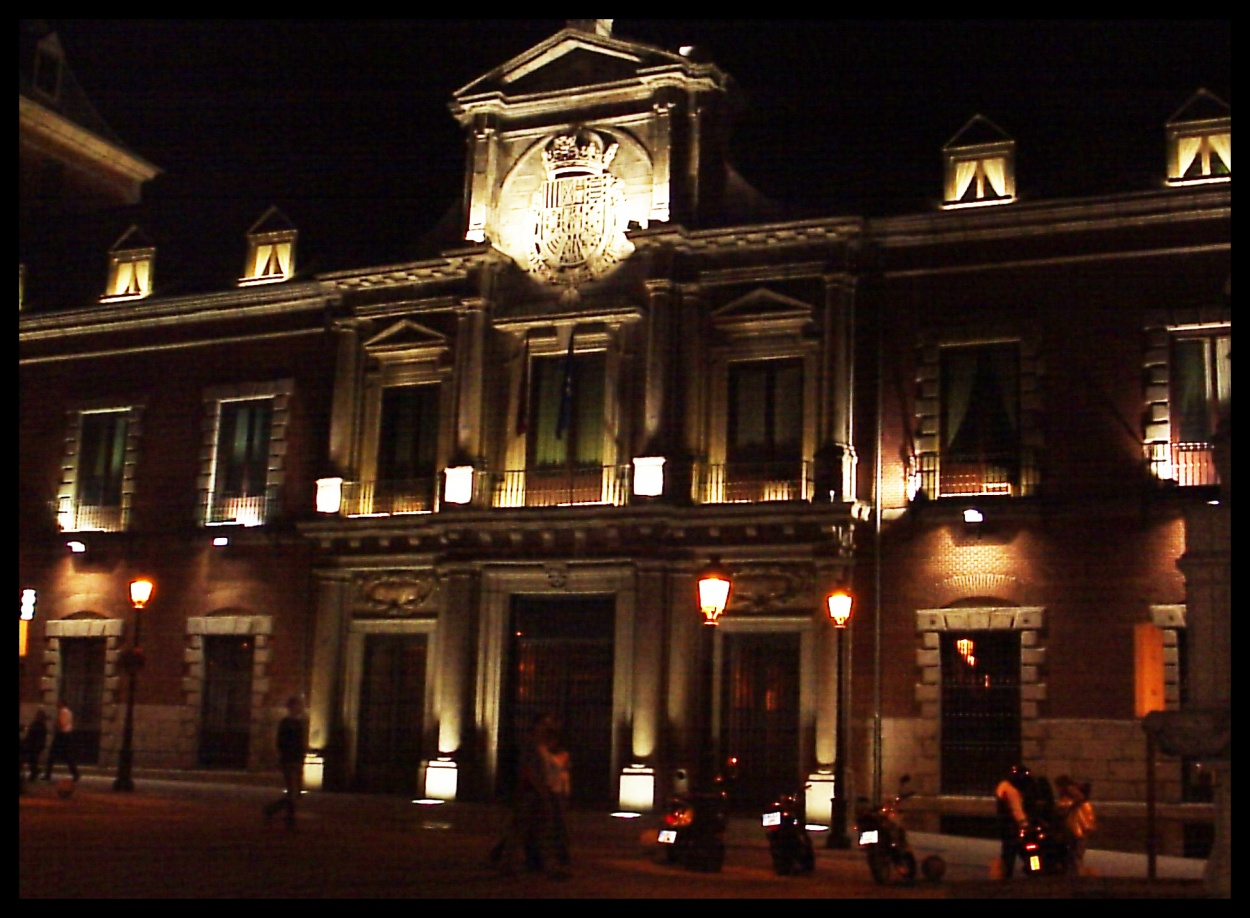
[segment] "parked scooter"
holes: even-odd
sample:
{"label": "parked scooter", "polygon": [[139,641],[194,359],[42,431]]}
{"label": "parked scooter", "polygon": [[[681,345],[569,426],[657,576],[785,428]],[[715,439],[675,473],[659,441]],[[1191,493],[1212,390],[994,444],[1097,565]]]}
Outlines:
{"label": "parked scooter", "polygon": [[863,808],[857,816],[855,829],[860,849],[864,851],[871,874],[877,883],[884,884],[897,880],[908,882],[914,880],[917,868],[916,858],[910,847],[899,811],[900,804],[915,793],[907,787],[911,776],[905,775],[900,779],[899,794],[890,802],[885,802],[873,808]]}
{"label": "parked scooter", "polygon": [[762,816],[762,824],[766,832],[773,865],[777,875],[810,874],[814,868],[814,852],[812,843],[803,821],[804,810],[799,794],[785,794],[780,796]]}
{"label": "parked scooter", "polygon": [[1071,863],[1071,845],[1060,820],[1056,818],[1053,789],[1045,776],[1030,776],[1026,789],[1024,804],[1028,819],[1026,827],[1021,831],[1020,842],[1025,875],[1059,875],[1067,872]]}
{"label": "parked scooter", "polygon": [[730,758],[709,791],[689,793],[672,797],[657,833],[658,859],[665,863],[678,864],[692,870],[706,872],[719,872],[723,865],[725,854],[724,837],[728,819],[728,798],[737,774],[737,758]]}

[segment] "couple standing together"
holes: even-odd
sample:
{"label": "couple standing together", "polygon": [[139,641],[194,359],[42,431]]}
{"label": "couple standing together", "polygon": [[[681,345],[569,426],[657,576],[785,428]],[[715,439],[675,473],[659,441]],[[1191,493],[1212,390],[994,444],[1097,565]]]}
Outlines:
{"label": "couple standing together", "polygon": [[522,862],[527,870],[545,872],[554,877],[568,877],[569,857],[568,838],[565,816],[571,785],[569,754],[562,741],[560,720],[551,713],[539,716],[521,749],[518,764],[518,780],[511,817],[504,835],[491,851],[491,860],[507,873],[514,873]]}

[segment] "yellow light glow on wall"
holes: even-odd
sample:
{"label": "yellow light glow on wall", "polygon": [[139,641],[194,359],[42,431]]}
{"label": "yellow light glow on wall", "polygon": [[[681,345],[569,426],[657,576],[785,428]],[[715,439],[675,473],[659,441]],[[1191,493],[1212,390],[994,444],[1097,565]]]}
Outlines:
{"label": "yellow light glow on wall", "polygon": [[663,495],[664,479],[664,465],[666,461],[664,457],[640,457],[633,460],[634,469],[633,486],[633,492],[635,496],[652,497]]}

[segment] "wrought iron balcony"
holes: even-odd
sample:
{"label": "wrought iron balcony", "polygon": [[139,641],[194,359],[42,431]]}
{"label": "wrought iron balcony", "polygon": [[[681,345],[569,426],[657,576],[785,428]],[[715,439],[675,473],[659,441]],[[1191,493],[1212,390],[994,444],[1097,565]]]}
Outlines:
{"label": "wrought iron balcony", "polygon": [[814,493],[813,463],[801,460],[780,461],[732,462],[722,464],[703,464],[697,469],[696,484],[696,498],[703,503],[751,503],[781,501],[811,501]]}
{"label": "wrought iron balcony", "polygon": [[1206,488],[1219,486],[1220,482],[1214,456],[1214,445],[1206,442],[1187,442],[1159,443],[1145,444],[1146,458],[1152,478],[1161,485],[1185,488]]}
{"label": "wrought iron balcony", "polygon": [[261,526],[269,520],[275,503],[266,495],[247,495],[243,496],[219,494],[212,494],[210,498],[205,521],[205,525],[239,525],[247,527]]}
{"label": "wrought iron balcony", "polygon": [[344,516],[381,516],[429,513],[435,510],[439,479],[432,476],[413,479],[373,481],[345,481],[342,486],[342,497],[340,514]]}
{"label": "wrought iron balcony", "polygon": [[119,505],[96,505],[78,501],[64,497],[55,503],[54,508],[59,529],[64,532],[119,532],[125,530],[129,514],[128,510]]}
{"label": "wrought iron balcony", "polygon": [[508,470],[491,475],[492,505],[497,508],[590,505],[622,506],[628,504],[631,490],[631,465],[617,466],[581,466],[524,470]]}
{"label": "wrought iron balcony", "polygon": [[1022,497],[1036,494],[1039,482],[1038,471],[1033,451],[1025,449],[982,458],[977,461],[945,459],[939,454],[922,454],[916,459],[917,491],[930,499],[975,496],[999,496]]}

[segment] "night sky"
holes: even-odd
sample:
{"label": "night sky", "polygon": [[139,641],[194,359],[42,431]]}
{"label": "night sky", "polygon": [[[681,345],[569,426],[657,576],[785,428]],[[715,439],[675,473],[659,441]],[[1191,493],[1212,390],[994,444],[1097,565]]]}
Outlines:
{"label": "night sky", "polygon": [[[300,229],[301,274],[406,261],[420,254],[419,242],[460,199],[465,142],[446,105],[454,91],[562,28],[565,20],[391,21],[53,20],[76,78],[107,122],[131,149],[164,171],[147,189],[139,218],[158,247],[158,293],[230,287],[241,265],[243,234],[270,204],[277,204]],[[742,176],[767,195],[829,215],[872,215],[929,210],[940,197],[941,147],[977,112],[991,119],[1018,141],[1018,187],[1023,200],[1157,188],[1163,169],[1163,123],[1202,85],[1231,105],[1231,21],[721,21],[616,19],[614,35],[671,49],[693,43],[736,80],[740,95],[733,159]],[[210,245],[225,254],[219,265],[207,254]],[[115,238],[100,239],[102,284],[103,254]]]}

